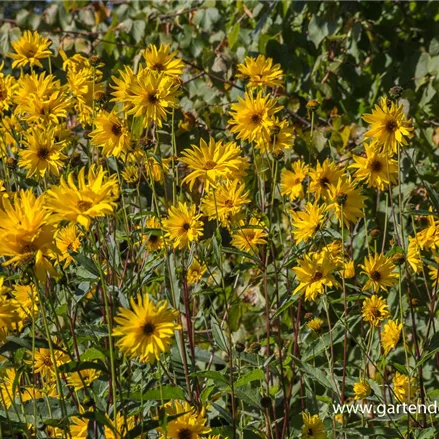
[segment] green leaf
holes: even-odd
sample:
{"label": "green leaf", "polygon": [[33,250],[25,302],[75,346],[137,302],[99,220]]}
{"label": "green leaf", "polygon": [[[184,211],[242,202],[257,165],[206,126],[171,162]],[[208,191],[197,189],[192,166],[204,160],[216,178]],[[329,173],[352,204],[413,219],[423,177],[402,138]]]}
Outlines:
{"label": "green leaf", "polygon": [[240,29],[240,23],[238,22],[236,23],[235,23],[231,30],[228,34],[228,38],[229,46],[232,50],[233,49],[238,41]]}
{"label": "green leaf", "polygon": [[107,368],[100,362],[84,361],[72,361],[68,363],[59,366],[59,370],[66,373],[76,372],[82,370],[93,369],[105,372],[107,372]]}
{"label": "green leaf", "polygon": [[88,348],[80,357],[82,362],[83,361],[87,361],[98,360],[98,359],[104,361],[108,358],[104,353],[99,350],[95,348]]}
{"label": "green leaf", "polygon": [[90,273],[97,277],[100,277],[100,273],[97,267],[93,261],[89,258],[86,256],[82,254],[72,254],[72,257],[83,267]]}
{"label": "green leaf", "polygon": [[223,330],[221,328],[215,319],[213,317],[211,325],[212,333],[214,340],[218,347],[222,350],[228,352],[228,345],[226,337]]}
{"label": "green leaf", "polygon": [[256,369],[249,372],[239,379],[234,383],[234,388],[240,387],[253,381],[263,381],[265,378],[265,373],[260,369]]}
{"label": "green leaf", "polygon": [[171,385],[167,385],[162,387],[162,391],[160,388],[151,389],[142,394],[141,392],[137,392],[125,395],[125,398],[132,400],[139,401],[160,401],[163,397],[163,400],[184,399],[184,393],[182,389]]}
{"label": "green leaf", "polygon": [[132,35],[136,43],[138,43],[142,41],[145,35],[146,26],[146,22],[143,20],[134,20],[131,31],[131,35]]}
{"label": "green leaf", "polygon": [[191,376],[201,377],[204,378],[211,379],[215,381],[223,382],[228,384],[229,382],[228,378],[227,378],[219,372],[207,370],[208,371],[204,371],[196,372],[192,373]]}

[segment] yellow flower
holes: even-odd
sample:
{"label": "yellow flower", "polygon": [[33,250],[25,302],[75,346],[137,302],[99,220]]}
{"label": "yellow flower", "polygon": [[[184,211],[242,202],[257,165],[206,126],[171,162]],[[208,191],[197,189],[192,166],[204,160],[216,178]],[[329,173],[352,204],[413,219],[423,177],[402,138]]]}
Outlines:
{"label": "yellow flower", "polygon": [[[87,433],[88,429],[89,419],[76,416],[72,416],[71,419],[70,429],[70,433],[73,439],[87,439]],[[86,412],[84,408],[80,405],[79,408],[79,412],[82,416]]]}
{"label": "yellow flower", "polygon": [[316,201],[315,203],[307,203],[305,207],[305,211],[296,212],[294,211],[291,212],[292,218],[292,224],[294,228],[293,233],[296,244],[300,244],[302,242],[306,242],[314,236],[317,232],[321,230],[325,220],[326,205],[318,206]]}
{"label": "yellow flower", "polygon": [[56,275],[52,265],[47,258],[53,257],[55,248],[53,235],[56,229],[49,223],[50,215],[45,208],[45,197],[41,196],[37,198],[31,191],[21,191],[16,193],[12,203],[8,198],[2,198],[3,207],[0,211],[0,255],[12,257],[4,265],[30,264],[34,267],[37,277],[42,281],[46,279],[47,271],[52,275]]}
{"label": "yellow flower", "polygon": [[293,144],[295,138],[294,129],[292,126],[290,126],[286,120],[280,121],[276,120],[275,125],[271,129],[270,136],[268,137],[264,136],[257,140],[256,139],[255,147],[259,149],[263,153],[269,152],[274,153],[278,153],[285,149],[289,149]]}
{"label": "yellow flower", "polygon": [[331,201],[328,205],[328,209],[336,210],[335,211],[336,216],[342,224],[342,218],[345,225],[349,225],[351,223],[355,224],[359,218],[365,216],[362,210],[365,206],[364,200],[368,198],[361,195],[361,189],[355,189],[353,182],[346,178],[340,178],[337,183],[337,185],[329,185],[329,197]]}
{"label": "yellow flower", "polygon": [[145,222],[145,229],[159,229],[152,232],[147,233],[142,236],[142,243],[144,243],[148,251],[151,252],[161,249],[164,245],[164,241],[161,233],[156,233],[161,231],[161,225],[159,221],[156,217],[148,217]]}
{"label": "yellow flower", "polygon": [[279,64],[273,65],[273,61],[271,58],[267,58],[263,55],[259,55],[256,59],[252,57],[246,57],[244,63],[238,65],[238,70],[239,72],[236,77],[244,80],[248,88],[263,87],[261,86],[275,87],[283,85],[282,76],[283,78],[283,72]]}
{"label": "yellow flower", "polygon": [[38,313],[38,297],[35,285],[21,285],[15,284],[14,289],[12,293],[13,297],[17,306],[17,311],[19,315],[22,322],[27,319],[32,318],[32,316],[36,316]]}
{"label": "yellow flower", "polygon": [[364,321],[368,321],[375,327],[379,326],[380,322],[390,317],[390,312],[386,309],[387,305],[385,301],[380,297],[374,295],[369,298],[366,298],[363,303],[362,310],[362,314]]}
{"label": "yellow flower", "polygon": [[166,436],[162,428],[157,428],[158,432],[163,435],[159,439],[164,439],[165,437],[175,439],[201,439],[202,436],[210,432],[212,430],[205,425],[207,421],[205,414],[205,409],[203,408],[199,412],[187,402],[183,403],[176,400],[166,403],[164,407],[168,416],[183,414],[172,421],[168,422]]}
{"label": "yellow flower", "polygon": [[420,247],[418,243],[418,237],[409,237],[409,244],[408,246],[406,260],[416,274],[422,270],[422,260],[420,256]]}
{"label": "yellow flower", "polygon": [[248,165],[247,159],[240,157],[241,150],[234,141],[224,144],[221,140],[217,142],[211,137],[208,144],[202,139],[200,139],[200,147],[193,145],[191,150],[184,150],[182,153],[183,157],[179,160],[188,165],[192,172],[183,179],[182,183],[188,183],[191,191],[197,177],[204,181],[206,192],[211,186],[215,188],[217,181],[221,179],[230,180],[243,176]]}
{"label": "yellow flower", "polygon": [[133,297],[130,302],[132,309],[119,308],[119,312],[115,319],[118,326],[113,330],[113,335],[122,337],[117,341],[117,345],[122,352],[131,358],[140,357],[140,361],[145,362],[153,362],[160,357],[160,354],[169,350],[175,330],[180,329],[180,326],[174,322],[178,316],[178,311],[169,309],[167,301],[161,301],[156,304],[152,302],[146,293],[143,297],[139,294],[137,297],[137,304]]}
{"label": "yellow flower", "polygon": [[116,176],[107,177],[107,172],[100,167],[92,165],[88,172],[88,182],[86,182],[85,173],[85,167],[81,168],[78,175],[78,186],[74,181],[73,172],[69,174],[66,182],[62,175],[59,186],[50,188],[47,192],[48,198],[47,203],[47,207],[55,216],[54,220],[66,220],[72,223],[79,223],[87,230],[90,226],[92,219],[112,214],[116,206],[115,200],[118,198],[118,189]]}
{"label": "yellow flower", "polygon": [[318,333],[321,331],[324,324],[324,320],[320,319],[321,318],[316,317],[306,323],[306,326],[310,329],[317,333]]}
{"label": "yellow flower", "polygon": [[387,355],[397,344],[400,338],[401,332],[404,324],[398,324],[398,320],[394,321],[390,319],[384,326],[381,336],[381,343],[383,347],[384,351],[384,355]]}
{"label": "yellow flower", "polygon": [[325,427],[322,421],[318,415],[311,415],[307,412],[303,412],[302,415],[303,424],[302,431],[302,438],[307,439],[327,439],[327,436],[325,432]]}
{"label": "yellow flower", "polygon": [[122,413],[118,412],[116,416],[116,423],[115,425],[113,416],[108,416],[109,421],[116,431],[116,435],[109,427],[105,426],[105,439],[123,439],[129,431],[133,429],[136,425],[134,416],[126,418]]}
{"label": "yellow flower", "polygon": [[67,118],[67,112],[71,105],[71,100],[66,94],[65,89],[61,87],[61,83],[52,75],[48,75],[44,72],[39,75],[33,72],[29,75],[21,76],[17,83],[17,87],[14,95],[13,100],[16,105],[16,113],[22,120],[46,125],[51,122],[55,126],[59,124],[61,119]]}
{"label": "yellow flower", "polygon": [[350,279],[355,277],[355,264],[353,260],[347,260],[344,262],[344,266],[341,272],[342,275],[344,279]]}
{"label": "yellow flower", "polygon": [[4,65],[4,61],[0,66],[0,112],[4,112],[9,110],[12,106],[12,97],[14,94],[17,87],[17,83],[15,78],[11,75],[7,75],[5,76],[2,72]]}
{"label": "yellow flower", "polygon": [[90,387],[92,383],[100,377],[101,372],[96,369],[84,369],[79,371],[71,373],[71,375],[67,378],[67,382],[69,386],[74,387],[74,391],[78,391],[86,387]]}
{"label": "yellow flower", "polygon": [[401,403],[407,403],[414,398],[417,390],[416,381],[414,377],[410,379],[405,375],[397,372],[392,380],[393,386],[393,391],[397,400]]}
{"label": "yellow flower", "polygon": [[371,395],[371,388],[367,380],[365,379],[361,379],[353,385],[353,390],[355,394],[355,400],[361,400],[366,398]]}
{"label": "yellow flower", "polygon": [[[35,355],[33,360],[27,360],[26,362],[29,364],[34,364],[35,373],[40,373],[43,378],[49,379],[55,375],[55,371],[54,362],[51,355],[50,350],[51,349],[41,348],[35,351]],[[54,350],[54,356],[57,368],[58,367],[70,361],[70,357],[66,354],[59,350]]]}
{"label": "yellow flower", "polygon": [[111,156],[124,158],[131,150],[131,141],[129,132],[125,120],[120,119],[116,114],[104,112],[94,119],[95,128],[89,135],[91,138],[92,145],[103,148],[102,153],[107,157]]}
{"label": "yellow flower", "polygon": [[391,159],[391,153],[384,152],[380,152],[376,142],[373,142],[365,145],[365,149],[366,157],[356,156],[354,154],[353,158],[356,163],[350,165],[349,168],[357,169],[354,175],[357,180],[365,180],[368,186],[383,190],[391,183],[396,183],[397,179],[398,166],[396,161]]}
{"label": "yellow flower", "polygon": [[54,128],[45,129],[40,126],[28,129],[22,142],[27,148],[19,151],[20,157],[18,165],[28,170],[27,177],[30,177],[36,174],[42,177],[51,173],[59,177],[59,168],[63,166],[63,161],[68,157],[61,152],[65,145],[65,142],[57,142],[55,137],[56,133]]}
{"label": "yellow flower", "polygon": [[308,166],[300,160],[296,160],[292,165],[292,171],[285,169],[282,170],[281,175],[281,181],[280,185],[281,195],[288,196],[291,201],[293,201],[297,198],[304,198],[304,193],[302,184],[308,173]]}
{"label": "yellow flower", "polygon": [[380,105],[376,104],[371,113],[363,115],[363,120],[372,125],[364,135],[365,138],[373,138],[383,144],[383,148],[388,152],[397,152],[397,145],[407,145],[407,139],[413,137],[414,134],[412,132],[414,129],[411,124],[411,120],[406,120],[403,110],[403,105],[399,105],[383,97],[380,102]]}
{"label": "yellow flower", "polygon": [[214,221],[218,218],[219,222],[226,227],[230,226],[246,204],[250,203],[249,195],[249,191],[244,192],[245,190],[245,185],[241,184],[239,180],[235,180],[232,182],[228,181],[218,186],[215,191],[210,191],[202,201],[202,210],[209,219]]}
{"label": "yellow flower", "polygon": [[256,246],[259,245],[267,244],[266,238],[268,235],[264,228],[264,224],[256,218],[251,218],[249,224],[250,227],[246,226],[245,222],[242,220],[239,221],[239,228],[231,234],[232,239],[231,244],[235,247],[242,251],[251,252],[256,252]]}
{"label": "yellow flower", "polygon": [[363,291],[373,288],[373,292],[377,292],[381,289],[387,291],[388,287],[391,287],[397,283],[398,278],[398,274],[394,273],[395,267],[390,258],[388,258],[382,254],[374,254],[376,255],[366,257],[364,264],[359,266],[365,271],[361,272],[366,274],[370,278],[363,287]]}
{"label": "yellow flower", "polygon": [[136,184],[139,180],[139,170],[138,166],[136,166],[130,165],[125,167],[121,174],[124,181],[129,184]]}
{"label": "yellow flower", "polygon": [[60,253],[58,258],[58,262],[64,262],[64,269],[74,260],[70,254],[69,251],[78,252],[81,247],[81,240],[80,242],[81,235],[78,231],[75,224],[71,224],[57,231],[55,238],[56,245]]}
{"label": "yellow flower", "polygon": [[160,158],[160,163],[154,156],[150,156],[147,160],[145,166],[145,171],[147,176],[151,178],[156,182],[164,183],[165,174],[168,172],[172,158]]}
{"label": "yellow flower", "polygon": [[427,249],[427,250],[439,248],[439,221],[434,219],[433,215],[428,215],[427,218],[429,226],[417,233],[416,237],[419,245],[421,249]]}
{"label": "yellow flower", "polygon": [[296,294],[304,291],[306,301],[316,301],[318,296],[319,295],[324,293],[325,286],[330,287],[338,287],[339,285],[332,274],[336,267],[330,255],[326,250],[321,253],[312,253],[309,255],[305,255],[304,259],[298,261],[299,266],[292,268],[296,275],[297,280],[299,284],[292,294]]}
{"label": "yellow flower", "polygon": [[149,69],[154,70],[158,72],[162,72],[166,75],[173,77],[177,77],[181,75],[183,71],[184,64],[182,60],[176,57],[177,53],[170,51],[170,45],[165,45],[161,44],[158,50],[155,45],[152,44],[142,52],[142,56],[143,56],[146,62]]}
{"label": "yellow flower", "polygon": [[[8,409],[14,401],[17,396],[19,396],[19,382],[16,380],[17,376],[16,371],[12,368],[8,368],[0,379],[0,392],[1,396],[0,401],[1,405],[5,408]],[[13,391],[15,387],[15,392]],[[13,384],[16,383],[16,386]]]}
{"label": "yellow flower", "polygon": [[132,90],[133,86],[136,82],[137,78],[130,66],[124,66],[124,71],[118,70],[121,77],[120,79],[114,76],[112,78],[116,85],[111,85],[111,87],[116,90],[112,93],[113,99],[111,99],[112,102],[123,103],[123,110],[126,111],[133,108],[132,100],[135,96]]}
{"label": "yellow flower", "polygon": [[202,277],[206,271],[207,269],[206,265],[204,264],[200,264],[198,260],[194,258],[194,259],[188,269],[187,274],[187,283],[190,285],[196,284]]}
{"label": "yellow flower", "polygon": [[6,332],[14,327],[15,324],[21,321],[20,316],[18,312],[18,306],[15,301],[7,298],[7,296],[2,296],[0,299],[0,328]]}
{"label": "yellow flower", "polygon": [[237,139],[252,141],[263,138],[269,139],[271,135],[271,129],[275,124],[275,120],[274,115],[283,108],[277,105],[277,99],[269,97],[271,95],[264,96],[260,90],[255,98],[251,93],[247,92],[244,99],[238,96],[238,103],[232,104],[230,112],[232,118],[228,121],[232,125],[231,132],[237,134]]}
{"label": "yellow flower", "polygon": [[191,242],[196,241],[203,235],[203,223],[199,220],[203,214],[196,214],[196,207],[193,203],[190,207],[185,203],[178,202],[177,207],[171,206],[168,211],[168,219],[163,219],[163,229],[166,233],[166,238],[169,238],[173,243],[174,248],[178,248],[182,249],[187,246],[189,246]]}
{"label": "yellow flower", "polygon": [[136,117],[143,117],[144,127],[148,127],[152,121],[156,123],[158,127],[162,127],[162,121],[166,119],[168,113],[178,106],[179,85],[171,78],[163,73],[158,73],[153,70],[143,70],[137,75],[136,80],[131,88],[131,95],[127,99],[132,107],[128,112]]}
{"label": "yellow flower", "polygon": [[40,61],[40,59],[48,58],[53,53],[47,48],[51,45],[51,41],[39,35],[37,31],[33,32],[26,30],[19,40],[11,43],[13,50],[14,48],[15,53],[9,53],[8,56],[14,59],[12,64],[12,68],[21,67],[25,67],[28,63],[31,67],[35,65],[42,68],[43,67]]}
{"label": "yellow flower", "polygon": [[321,196],[325,199],[329,196],[329,187],[332,185],[337,185],[339,180],[343,174],[343,170],[339,168],[336,164],[332,162],[327,158],[322,165],[318,163],[315,169],[311,169],[309,173],[311,180],[309,187],[309,192],[315,193],[317,201]]}

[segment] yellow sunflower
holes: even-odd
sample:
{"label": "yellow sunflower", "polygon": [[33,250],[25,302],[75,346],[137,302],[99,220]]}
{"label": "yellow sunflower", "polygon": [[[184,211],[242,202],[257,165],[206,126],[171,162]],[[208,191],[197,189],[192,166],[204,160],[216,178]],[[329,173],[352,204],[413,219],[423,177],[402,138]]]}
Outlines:
{"label": "yellow sunflower", "polygon": [[78,230],[76,224],[71,224],[57,231],[55,238],[56,246],[59,251],[58,262],[64,262],[64,268],[68,267],[73,260],[72,256],[70,255],[69,251],[78,252],[81,247],[81,234]]}
{"label": "yellow sunflower", "polygon": [[271,129],[269,137],[265,136],[261,137],[260,139],[256,140],[255,147],[259,149],[263,153],[269,152],[274,154],[281,153],[284,149],[288,149],[292,147],[295,138],[294,129],[286,120],[280,121],[276,119],[275,125]]}
{"label": "yellow sunflower", "polygon": [[375,254],[375,255],[366,257],[364,264],[359,266],[365,271],[361,272],[366,274],[370,278],[363,287],[363,291],[373,288],[373,292],[377,292],[381,289],[386,290],[396,284],[398,280],[398,274],[394,272],[395,266],[390,258],[388,258],[382,254]]}
{"label": "yellow sunflower", "polygon": [[320,333],[322,329],[325,322],[320,318],[317,317],[312,319],[306,323],[306,327],[317,333]]}
{"label": "yellow sunflower", "polygon": [[207,421],[204,408],[198,411],[188,403],[175,400],[167,403],[164,407],[168,416],[182,414],[174,420],[168,422],[166,436],[163,428],[157,428],[158,432],[161,433],[160,439],[164,439],[165,437],[175,439],[200,439],[212,430],[205,425]]}
{"label": "yellow sunflower", "polygon": [[147,158],[145,165],[145,171],[147,176],[152,178],[153,181],[163,183],[165,179],[165,175],[166,175],[170,167],[170,163],[172,162],[172,158],[160,158],[160,161],[156,160],[158,159],[152,155]]}
{"label": "yellow sunflower", "polygon": [[189,267],[187,271],[187,282],[189,285],[193,285],[200,281],[207,269],[206,265],[205,264],[201,264],[198,260],[194,258],[194,259]]}
{"label": "yellow sunflower", "polygon": [[353,389],[355,395],[354,399],[357,400],[361,400],[366,398],[371,395],[371,389],[370,385],[366,379],[360,379],[359,381],[354,384]]}
{"label": "yellow sunflower", "polygon": [[415,378],[410,378],[406,375],[396,372],[396,373],[392,380],[393,386],[393,390],[397,399],[400,403],[408,403],[415,397],[417,389],[416,380]]}
{"label": "yellow sunflower", "polygon": [[28,63],[31,67],[35,65],[42,68],[43,67],[40,61],[42,59],[50,57],[53,53],[47,48],[51,45],[51,41],[39,35],[37,31],[32,32],[27,29],[19,39],[11,43],[13,49],[16,53],[10,53],[7,55],[13,59],[12,68],[21,67],[25,67]]}
{"label": "yellow sunflower", "polygon": [[185,203],[178,202],[177,207],[171,206],[168,211],[168,218],[163,220],[163,229],[166,233],[166,237],[173,241],[174,248],[183,248],[190,245],[191,242],[197,241],[203,234],[203,224],[200,220],[202,214],[196,214],[196,206],[193,204],[189,206]]}
{"label": "yellow sunflower", "polygon": [[400,338],[401,332],[403,327],[403,323],[398,324],[398,320],[394,321],[395,320],[389,320],[384,326],[381,336],[381,343],[383,347],[385,356],[397,345]]}
{"label": "yellow sunflower", "polygon": [[107,172],[100,167],[93,165],[89,169],[86,183],[85,171],[85,167],[81,168],[78,175],[78,184],[75,184],[73,173],[68,174],[67,183],[62,175],[59,186],[51,187],[47,192],[47,209],[56,216],[52,220],[66,220],[72,223],[79,223],[87,230],[90,226],[92,219],[112,214],[116,206],[115,200],[118,198],[118,188],[116,176],[107,177]]}
{"label": "yellow sunflower", "polygon": [[118,326],[113,330],[113,335],[122,337],[117,341],[117,345],[122,352],[132,358],[139,357],[142,362],[153,362],[160,357],[160,354],[169,350],[175,330],[180,329],[180,326],[174,322],[178,316],[178,311],[169,308],[167,301],[161,301],[156,304],[152,302],[146,293],[143,297],[139,294],[137,297],[137,303],[132,297],[130,301],[131,309],[119,308],[119,312],[115,319]]}
{"label": "yellow sunflower", "polygon": [[39,176],[43,177],[47,174],[52,174],[59,177],[59,170],[63,165],[63,160],[67,160],[67,156],[62,153],[62,149],[67,145],[63,141],[59,142],[56,139],[56,132],[55,128],[51,128],[45,129],[40,126],[28,129],[22,142],[27,148],[19,151],[20,157],[18,165],[28,170],[27,177],[32,177],[35,173]]}
{"label": "yellow sunflower", "polygon": [[230,112],[232,118],[228,121],[232,125],[231,132],[236,134],[238,139],[252,141],[259,140],[262,138],[270,139],[271,135],[271,130],[276,123],[274,115],[282,109],[282,106],[277,106],[277,98],[270,98],[270,95],[263,96],[262,90],[255,96],[251,93],[247,92],[244,98],[238,96],[238,103],[233,103]]}
{"label": "yellow sunflower", "polygon": [[291,212],[292,218],[292,224],[294,228],[293,233],[296,244],[300,244],[301,242],[305,242],[312,238],[317,232],[321,230],[325,220],[326,205],[318,206],[316,201],[315,203],[307,203],[304,211],[298,211],[300,212],[293,211]]}
{"label": "yellow sunflower", "polygon": [[303,182],[308,174],[309,169],[308,165],[300,160],[296,160],[298,161],[293,162],[291,171],[287,169],[283,169],[281,173],[281,178],[280,187],[281,195],[286,195],[292,202],[297,198],[304,198]]}
{"label": "yellow sunflower", "polygon": [[266,239],[268,235],[262,222],[256,218],[251,218],[247,226],[243,220],[239,220],[239,225],[236,231],[231,234],[232,239],[231,244],[235,247],[242,251],[250,252],[255,251],[258,245],[268,244],[267,243]]}
{"label": "yellow sunflower", "polygon": [[388,307],[384,299],[375,295],[374,295],[369,298],[366,298],[363,303],[362,310],[362,314],[364,321],[370,322],[374,326],[376,327],[380,325],[380,322],[390,317],[390,314],[386,307]]}
{"label": "yellow sunflower", "polygon": [[233,182],[228,181],[218,186],[215,191],[210,191],[202,201],[202,211],[208,216],[209,220],[215,221],[218,217],[219,222],[225,227],[230,227],[238,215],[242,210],[246,204],[250,203],[249,191],[245,191],[245,185],[238,180],[231,181]]}
{"label": "yellow sunflower", "polygon": [[86,387],[89,387],[96,380],[100,377],[101,373],[98,369],[84,369],[79,371],[71,373],[67,378],[67,382],[69,386],[73,387],[76,392]]}
{"label": "yellow sunflower", "polygon": [[329,187],[329,193],[330,203],[328,203],[328,209],[335,211],[336,216],[341,224],[343,216],[343,221],[345,225],[349,225],[351,223],[355,224],[359,218],[364,216],[363,210],[365,206],[365,201],[367,197],[361,195],[361,189],[356,189],[354,184],[349,178],[339,178],[337,184],[331,184]]}
{"label": "yellow sunflower", "polygon": [[141,53],[147,63],[147,67],[158,72],[162,72],[166,75],[173,77],[177,77],[181,75],[183,71],[184,64],[182,60],[178,58],[176,58],[177,52],[171,52],[170,45],[165,45],[161,44],[159,48],[152,44]]}
{"label": "yellow sunflower", "polygon": [[363,114],[363,120],[372,125],[364,135],[365,138],[372,138],[383,144],[383,148],[388,152],[397,152],[397,145],[407,145],[407,139],[412,138],[414,129],[411,120],[406,120],[402,105],[398,105],[394,102],[382,97],[380,103],[376,104],[371,113]]}
{"label": "yellow sunflower", "polygon": [[102,147],[102,153],[107,157],[111,156],[124,158],[131,150],[131,140],[129,131],[126,125],[126,121],[121,119],[114,113],[108,113],[104,112],[94,119],[95,128],[89,135],[91,138],[92,145]]}
{"label": "yellow sunflower", "polygon": [[[52,357],[50,350],[51,349],[41,348],[35,351],[35,355],[33,360],[27,360],[27,364],[34,364],[35,373],[40,373],[44,379],[49,379],[55,376],[55,364]],[[56,363],[57,368],[62,365],[70,361],[70,357],[62,351],[58,350],[54,350],[54,359]]]}
{"label": "yellow sunflower", "polygon": [[216,142],[211,136],[208,144],[202,139],[200,139],[200,146],[192,145],[192,149],[183,151],[180,161],[188,165],[189,169],[193,171],[183,179],[182,183],[189,183],[190,191],[198,177],[204,182],[206,191],[208,191],[211,186],[215,188],[216,184],[219,179],[231,180],[245,175],[245,170],[248,166],[247,159],[240,156],[241,150],[234,141],[224,144],[221,140]]}
{"label": "yellow sunflower", "polygon": [[326,250],[321,253],[314,252],[298,261],[298,266],[293,268],[297,280],[299,284],[293,292],[293,294],[304,293],[306,301],[316,301],[319,295],[323,294],[325,290],[325,287],[339,287],[338,282],[334,279],[333,273],[336,268],[336,266],[330,255]]}
{"label": "yellow sunflower", "polygon": [[148,217],[145,222],[145,229],[158,229],[153,231],[148,232],[142,235],[142,242],[145,246],[148,251],[151,252],[156,251],[163,248],[164,242],[162,234],[158,233],[161,229],[161,225],[159,221],[156,217]]}
{"label": "yellow sunflower", "polygon": [[325,427],[322,421],[318,415],[312,415],[305,411],[302,415],[303,424],[302,431],[302,436],[300,436],[304,439],[327,439],[328,435],[325,433]]}
{"label": "yellow sunflower", "polygon": [[238,69],[239,73],[235,76],[243,80],[248,88],[253,88],[265,86],[272,87],[283,86],[282,76],[283,78],[283,72],[279,64],[273,65],[273,61],[271,58],[267,58],[263,55],[259,55],[256,59],[252,57],[246,57],[243,64],[238,64]]}
{"label": "yellow sunflower", "polygon": [[337,185],[339,180],[342,176],[344,171],[337,166],[334,162],[331,162],[328,158],[322,164],[318,163],[315,169],[310,169],[309,174],[311,181],[309,187],[309,192],[315,193],[316,199],[322,197],[327,200],[329,193],[329,187],[332,185]]}
{"label": "yellow sunflower", "polygon": [[365,180],[368,186],[383,190],[391,183],[396,183],[398,169],[397,162],[391,158],[393,155],[386,152],[380,152],[375,141],[365,145],[365,151],[366,157],[357,156],[353,156],[355,163],[350,165],[349,168],[357,169],[355,172],[354,177],[359,180]]}

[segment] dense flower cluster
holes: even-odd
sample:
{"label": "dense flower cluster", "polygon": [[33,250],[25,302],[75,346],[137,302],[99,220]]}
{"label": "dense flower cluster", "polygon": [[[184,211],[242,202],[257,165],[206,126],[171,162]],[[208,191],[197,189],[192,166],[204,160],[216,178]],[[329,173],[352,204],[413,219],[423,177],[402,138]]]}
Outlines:
{"label": "dense flower cluster", "polygon": [[[245,89],[224,118],[228,128],[217,133],[211,129],[187,142],[177,142],[178,132],[191,132],[190,124],[180,119],[184,64],[170,45],[151,45],[140,52],[136,63],[106,77],[104,63],[97,57],[51,49],[51,40],[28,30],[11,46],[9,73],[2,64],[0,76],[0,160],[0,255],[3,267],[0,282],[0,348],[3,355],[0,382],[1,407],[12,414],[10,424],[30,437],[66,437],[86,439],[98,424],[107,438],[146,437],[148,428],[161,438],[189,439],[235,437],[237,431],[263,430],[272,438],[274,429],[290,430],[289,409],[304,400],[305,383],[297,370],[310,374],[341,401],[381,398],[404,402],[427,398],[418,371],[422,345],[415,323],[417,278],[425,285],[424,307],[432,303],[428,321],[422,324],[426,341],[435,324],[435,307],[439,274],[439,221],[432,205],[412,216],[405,214],[400,191],[402,158],[416,132],[400,101],[384,97],[363,119],[368,125],[362,144],[351,152],[340,151],[329,142],[325,154],[316,155],[312,145],[318,123],[313,115],[304,127],[292,120],[284,98],[286,77],[280,65],[263,55],[245,58],[235,75]],[[319,414],[314,403],[300,412],[301,438],[326,439],[334,427],[330,405]],[[54,400],[60,401],[58,422],[39,422],[40,404]],[[362,358],[349,368],[347,344],[356,325],[362,329],[357,341]],[[334,361],[324,362],[344,340],[343,362],[335,370]],[[298,137],[309,141],[307,155],[294,147]],[[225,434],[214,421],[219,414],[230,422]],[[45,68],[55,58],[59,59],[60,71]],[[311,116],[318,110],[318,101],[307,105]],[[241,369],[243,362],[252,368],[245,376]],[[384,216],[378,210],[384,201]]]}

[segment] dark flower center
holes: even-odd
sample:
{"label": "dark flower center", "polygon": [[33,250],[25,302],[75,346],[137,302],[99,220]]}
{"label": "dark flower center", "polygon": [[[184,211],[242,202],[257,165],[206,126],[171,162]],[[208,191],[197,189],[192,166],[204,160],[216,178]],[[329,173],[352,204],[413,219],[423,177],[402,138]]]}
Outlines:
{"label": "dark flower center", "polygon": [[37,153],[37,157],[42,160],[46,160],[49,158],[50,154],[50,153],[49,149],[43,147],[39,149]]}
{"label": "dark flower center", "polygon": [[347,200],[348,196],[347,194],[343,193],[339,193],[336,197],[336,201],[340,206],[344,206]]}
{"label": "dark flower center", "polygon": [[391,120],[387,122],[386,126],[386,130],[389,132],[393,133],[398,127],[398,123],[394,120]]}
{"label": "dark flower center", "polygon": [[210,160],[206,162],[204,168],[206,170],[210,170],[214,168],[217,164],[216,162],[212,161],[211,162]]}
{"label": "dark flower center", "polygon": [[259,124],[260,123],[262,119],[262,115],[258,113],[256,113],[251,116],[251,122],[255,124]]}
{"label": "dark flower center", "polygon": [[154,104],[158,102],[159,99],[156,93],[150,93],[147,95],[147,99],[150,104]]}
{"label": "dark flower center", "polygon": [[382,168],[382,163],[378,160],[372,160],[369,166],[372,172],[379,172]]}
{"label": "dark flower center", "polygon": [[53,364],[51,360],[50,356],[45,356],[43,360],[43,364],[46,366],[52,366]]}
{"label": "dark flower center", "polygon": [[329,183],[329,179],[327,177],[323,177],[319,179],[319,183],[322,187],[326,188],[327,187]]}
{"label": "dark flower center", "polygon": [[88,201],[82,200],[78,202],[77,206],[79,210],[83,212],[84,211],[88,210],[92,205],[92,203]]}
{"label": "dark flower center", "polygon": [[307,435],[312,436],[313,436],[313,429],[312,428],[308,428],[307,433]]}
{"label": "dark flower center", "polygon": [[318,271],[314,274],[314,275],[312,279],[311,280],[312,282],[316,282],[320,281],[323,277],[323,273],[322,273]]}
{"label": "dark flower center", "polygon": [[149,241],[153,243],[156,243],[158,240],[158,236],[156,235],[152,235],[149,237]]}
{"label": "dark flower center", "polygon": [[189,231],[191,227],[189,223],[184,223],[182,227],[183,230],[185,231]]}
{"label": "dark flower center", "polygon": [[234,206],[234,204],[232,200],[226,200],[225,202],[225,206],[229,208],[233,208]]}
{"label": "dark flower center", "polygon": [[372,308],[370,312],[371,312],[372,316],[375,316],[373,317],[377,318],[381,317],[381,311],[377,308]]}
{"label": "dark flower center", "polygon": [[379,281],[381,279],[381,275],[380,272],[376,271],[372,271],[370,275],[371,279],[374,281]]}
{"label": "dark flower center", "polygon": [[156,328],[154,324],[150,322],[147,322],[143,327],[143,333],[148,336],[148,335],[152,335],[154,333],[155,329]]}
{"label": "dark flower center", "polygon": [[179,429],[178,435],[178,439],[191,439],[192,437],[192,433],[190,429],[184,428],[180,430]]}
{"label": "dark flower center", "polygon": [[116,124],[114,126],[113,124],[111,130],[114,135],[116,136],[120,136],[122,132],[122,129],[120,125]]}
{"label": "dark flower center", "polygon": [[165,70],[165,67],[160,63],[155,63],[152,68],[153,69],[159,71],[160,71],[160,72]]}

